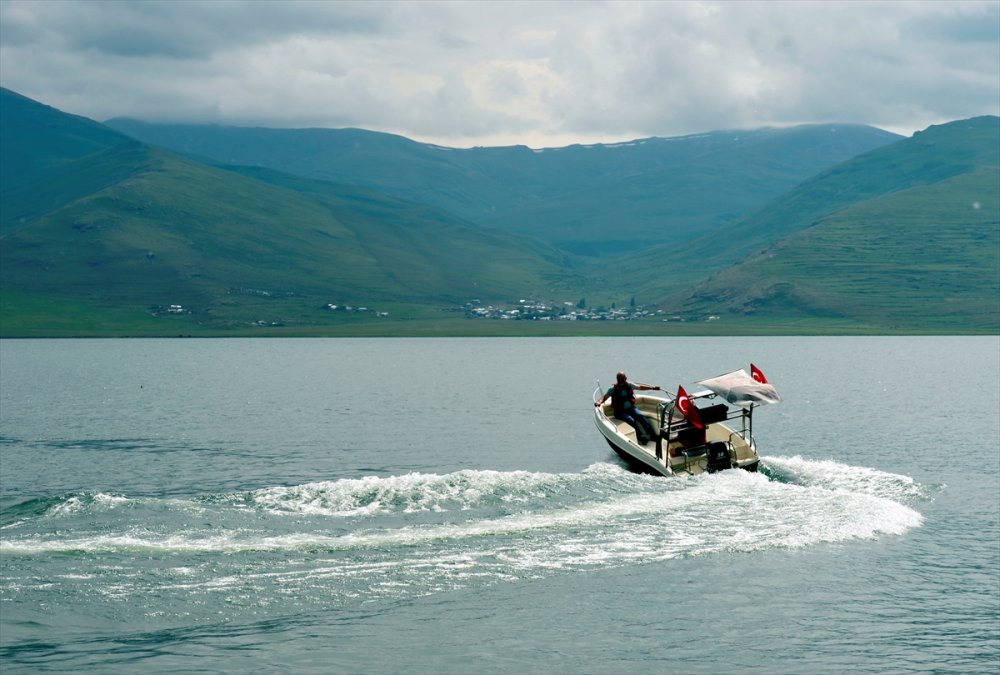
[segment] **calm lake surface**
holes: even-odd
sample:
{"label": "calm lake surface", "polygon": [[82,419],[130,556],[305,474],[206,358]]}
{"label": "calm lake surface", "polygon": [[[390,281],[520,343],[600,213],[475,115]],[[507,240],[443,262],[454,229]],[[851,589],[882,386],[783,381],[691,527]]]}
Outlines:
{"label": "calm lake surface", "polygon": [[[64,340],[0,342],[0,669],[4,674],[48,672],[694,673],[993,672],[1000,670],[1000,338],[870,338]],[[754,431],[766,471],[668,479],[631,474],[616,458],[593,427],[591,396],[598,378],[608,387],[617,369],[670,390],[754,361],[786,399],[756,414]]]}

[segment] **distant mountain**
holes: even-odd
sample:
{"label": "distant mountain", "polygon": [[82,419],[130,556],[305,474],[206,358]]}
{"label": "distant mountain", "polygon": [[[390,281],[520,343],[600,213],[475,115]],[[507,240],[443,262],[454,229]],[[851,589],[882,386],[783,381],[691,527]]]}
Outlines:
{"label": "distant mountain", "polygon": [[658,243],[676,243],[709,232],[761,206],[819,172],[866,151],[895,141],[901,137],[872,127],[847,125],[824,125],[701,134],[674,138],[648,138],[627,143],[534,150],[524,147],[454,149],[415,142],[399,136],[354,129],[276,129],[197,125],[150,124],[128,119],[112,119],[106,124],[138,140],[185,154],[222,163],[266,167],[302,176],[377,189],[407,200],[439,207],[476,224],[534,236],[573,253],[604,257]]}
{"label": "distant mountain", "polygon": [[[886,145],[883,133],[863,128],[825,127],[649,140],[621,147],[597,146],[534,152],[521,147],[451,151],[373,132],[313,133],[249,130],[273,141],[265,153],[288,162],[315,141],[314,156],[301,155],[302,167],[328,165],[331,141],[342,143],[334,170],[366,179],[350,186],[276,169],[180,155],[0,88],[0,336],[235,334],[281,325],[288,334],[330,334],[380,320],[372,310],[392,313],[395,331],[435,334],[447,312],[476,297],[486,302],[525,298],[605,304],[638,302],[719,332],[1000,332],[1000,117],[983,117],[941,125]],[[471,208],[491,195],[502,208],[474,223],[428,202]],[[849,154],[843,138],[867,135],[876,147],[832,166],[810,155]],[[588,240],[603,251],[629,244],[628,256],[584,261],[567,250],[582,250]],[[758,194],[792,180],[812,160],[824,168],[765,202]],[[423,204],[365,186],[381,174],[391,188],[425,200]],[[493,332],[485,320],[463,322],[461,330]],[[623,217],[611,225],[601,219],[617,209]],[[691,240],[665,231],[704,232]],[[231,161],[246,163],[235,140]],[[652,320],[642,330],[672,329]],[[507,228],[488,228],[502,219],[512,219]],[[752,202],[756,209],[740,217],[739,209]],[[546,233],[550,242],[523,233]],[[228,130],[237,139],[248,130]]]}
{"label": "distant mountain", "polygon": [[397,306],[404,304],[454,306],[473,297],[508,297],[547,291],[569,268],[565,255],[540,242],[468,225],[450,214],[367,190],[258,171],[243,174],[206,165],[134,141],[101,126],[48,108],[6,90],[0,90],[1,138],[4,194],[18,207],[5,210],[0,229],[0,330],[7,336],[42,325],[106,327],[109,333],[141,325],[148,332],[171,307],[204,326],[240,328],[258,320],[304,326],[329,322],[327,304]]}
{"label": "distant mountain", "polygon": [[633,262],[639,266],[654,266],[658,260],[671,280],[663,284],[664,276],[644,290],[650,294],[689,287],[699,273],[718,272],[692,289],[681,290],[663,303],[670,312],[690,316],[790,317],[855,321],[886,330],[923,330],[943,332],[973,330],[1000,332],[1000,118],[990,116],[933,126],[909,139],[870,152],[818,175],[762,210],[703,239],[676,248],[651,250]]}

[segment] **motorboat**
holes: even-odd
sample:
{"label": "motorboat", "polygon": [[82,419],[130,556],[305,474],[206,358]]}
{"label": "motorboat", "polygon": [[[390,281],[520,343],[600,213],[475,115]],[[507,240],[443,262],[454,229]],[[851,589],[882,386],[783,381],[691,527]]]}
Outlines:
{"label": "motorboat", "polygon": [[667,476],[711,473],[733,468],[756,472],[761,461],[752,435],[754,411],[761,406],[781,402],[781,396],[757,367],[751,364],[751,374],[742,369],[696,382],[701,388],[688,394],[682,385],[675,395],[663,392],[635,391],[635,405],[657,431],[644,445],[637,442],[635,429],[627,422],[614,417],[611,401],[599,404],[604,393],[599,382],[594,393],[594,418],[597,428],[614,451],[636,471]]}

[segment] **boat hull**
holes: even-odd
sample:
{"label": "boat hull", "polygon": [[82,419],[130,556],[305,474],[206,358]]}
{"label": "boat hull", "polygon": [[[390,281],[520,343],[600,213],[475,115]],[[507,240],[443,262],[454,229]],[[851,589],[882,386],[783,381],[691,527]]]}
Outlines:
{"label": "boat hull", "polygon": [[663,469],[649,465],[647,462],[641,460],[629,452],[624,450],[615,443],[606,439],[607,443],[616,454],[628,465],[629,469],[637,473],[653,475],[671,475]]}
{"label": "boat hull", "polygon": [[[610,447],[634,471],[647,474],[669,476],[680,474],[697,474],[732,468],[740,468],[753,472],[758,471],[759,459],[751,437],[743,431],[737,431],[727,424],[720,421],[707,425],[703,443],[695,447],[683,447],[674,434],[669,441],[665,439],[641,445],[636,442],[634,429],[626,423],[613,417],[610,406],[595,406],[595,424]],[[637,407],[656,425],[658,406],[669,400],[646,395],[637,397]],[[708,448],[723,448],[723,464],[713,464],[709,459]],[[724,461],[727,454],[730,461]]]}

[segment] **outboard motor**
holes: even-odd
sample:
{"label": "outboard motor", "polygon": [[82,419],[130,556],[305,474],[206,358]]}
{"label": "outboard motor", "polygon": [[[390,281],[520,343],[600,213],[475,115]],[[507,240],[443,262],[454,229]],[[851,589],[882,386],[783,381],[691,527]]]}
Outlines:
{"label": "outboard motor", "polygon": [[711,473],[732,468],[733,465],[731,459],[728,444],[724,442],[713,442],[708,444],[707,449],[707,471]]}

